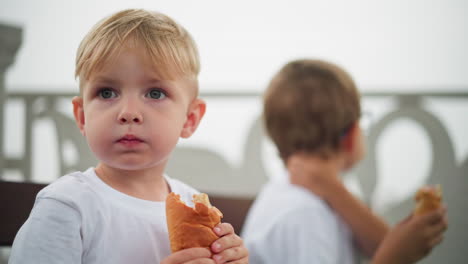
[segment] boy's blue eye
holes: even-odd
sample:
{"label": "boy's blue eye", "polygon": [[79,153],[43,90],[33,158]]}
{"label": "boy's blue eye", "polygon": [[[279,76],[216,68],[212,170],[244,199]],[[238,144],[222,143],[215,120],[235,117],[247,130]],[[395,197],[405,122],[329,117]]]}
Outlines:
{"label": "boy's blue eye", "polygon": [[112,89],[108,88],[103,88],[105,89],[101,89],[98,93],[98,94],[101,98],[106,99],[115,98],[117,95]]}
{"label": "boy's blue eye", "polygon": [[166,97],[166,94],[162,91],[158,89],[153,89],[148,92],[147,96],[153,99],[162,99]]}

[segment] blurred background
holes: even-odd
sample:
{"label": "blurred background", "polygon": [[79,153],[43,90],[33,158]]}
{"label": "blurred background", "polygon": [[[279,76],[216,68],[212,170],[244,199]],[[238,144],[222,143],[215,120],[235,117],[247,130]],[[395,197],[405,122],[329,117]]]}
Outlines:
{"label": "blurred background", "polygon": [[230,196],[253,198],[267,178],[284,179],[284,170],[270,141],[264,135],[260,118],[262,93],[273,74],[286,62],[299,58],[318,58],[328,60],[344,67],[354,78],[363,95],[362,103],[365,114],[362,121],[368,138],[368,156],[362,164],[343,178],[350,189],[390,222],[394,223],[406,216],[414,205],[412,200],[415,191],[423,184],[441,184],[448,209],[450,226],[445,241],[423,263],[465,263],[468,256],[468,232],[465,227],[468,220],[468,16],[468,2],[460,0],[328,1],[169,1],[122,1],[0,0],[0,180],[48,183],[69,171],[82,170],[96,163],[75,126],[72,116],[70,99],[79,92],[74,78],[75,52],[82,38],[97,21],[124,8],[143,8],[163,12],[182,24],[192,35],[199,46],[202,68],[199,80],[202,96],[208,103],[207,113],[199,129],[192,138],[180,141],[168,168],[168,175],[181,179],[203,191]]}

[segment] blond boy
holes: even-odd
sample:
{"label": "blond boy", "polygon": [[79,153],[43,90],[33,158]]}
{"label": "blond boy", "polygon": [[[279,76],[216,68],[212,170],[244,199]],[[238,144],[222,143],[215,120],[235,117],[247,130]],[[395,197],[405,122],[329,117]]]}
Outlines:
{"label": "blond boy", "polygon": [[340,264],[357,263],[356,248],[372,259],[372,263],[412,263],[427,254],[433,246],[441,241],[443,232],[447,225],[443,209],[421,217],[411,217],[403,222],[390,232],[385,222],[375,215],[362,203],[347,191],[339,177],[341,173],[350,169],[364,157],[364,142],[359,120],[361,114],[359,93],[350,75],[337,66],[320,60],[297,60],[286,64],[274,77],[264,95],[264,118],[266,130],[277,148],[280,156],[288,170],[287,182],[273,181],[267,184],[258,196],[249,214],[242,234],[251,256],[250,263]]}
{"label": "blond boy", "polygon": [[76,123],[99,162],[95,168],[63,176],[40,192],[30,216],[17,235],[12,250],[10,263],[165,263],[247,263],[247,251],[229,223],[223,223],[213,229],[221,237],[211,245],[211,250],[200,248],[187,249],[171,254],[169,247],[164,201],[169,192],[176,192],[186,201],[190,201],[196,190],[164,174],[167,161],[179,138],[188,138],[194,133],[205,112],[205,104],[198,96],[197,76],[200,68],[196,45],[187,31],[170,18],[162,14],[143,10],[123,10],[101,21],[88,33],[79,46],[76,62],[76,75],[79,79],[80,96],[73,98],[73,107]]}

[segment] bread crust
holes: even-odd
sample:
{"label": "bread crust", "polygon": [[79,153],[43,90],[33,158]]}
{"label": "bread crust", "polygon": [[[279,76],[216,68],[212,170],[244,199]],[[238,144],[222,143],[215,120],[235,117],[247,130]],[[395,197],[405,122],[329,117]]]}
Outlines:
{"label": "bread crust", "polygon": [[416,204],[414,211],[414,215],[420,215],[437,209],[441,207],[442,193],[440,185],[434,186],[425,186],[419,189],[415,196]]}
{"label": "bread crust", "polygon": [[200,199],[198,195],[194,195],[194,208],[187,206],[184,202],[180,200],[180,195],[171,192],[166,199],[166,214],[170,243],[172,252],[176,252],[183,249],[197,247],[209,248],[212,243],[219,238],[212,229],[221,222],[222,214],[217,208],[210,205],[206,194],[200,194],[204,199]]}

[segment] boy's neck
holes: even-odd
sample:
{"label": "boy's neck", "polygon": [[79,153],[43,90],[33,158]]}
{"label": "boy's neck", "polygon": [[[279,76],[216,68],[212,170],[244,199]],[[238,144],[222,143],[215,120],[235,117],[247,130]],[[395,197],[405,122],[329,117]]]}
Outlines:
{"label": "boy's neck", "polygon": [[112,188],[118,191],[139,199],[154,201],[164,201],[170,190],[170,188],[163,175],[163,172],[155,172],[153,169],[133,171],[124,170],[113,168],[102,163],[101,163],[96,167],[95,171],[98,177],[104,182]]}
{"label": "boy's neck", "polygon": [[342,184],[339,176],[344,164],[343,161],[339,155],[331,157],[326,159],[320,156],[300,153],[302,154],[293,154],[288,160],[286,165],[289,173],[289,179],[292,184],[304,187],[310,191],[323,198],[327,198],[328,190],[337,184]]}

